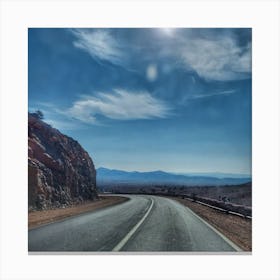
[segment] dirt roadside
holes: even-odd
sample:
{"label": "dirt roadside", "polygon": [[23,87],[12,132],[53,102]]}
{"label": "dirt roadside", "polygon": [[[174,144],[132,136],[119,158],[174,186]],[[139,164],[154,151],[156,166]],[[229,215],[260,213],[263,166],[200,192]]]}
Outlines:
{"label": "dirt roadside", "polygon": [[188,207],[193,211],[218,230],[242,249],[248,252],[252,251],[252,220],[224,213],[219,211],[197,203],[191,201],[186,199],[172,197],[168,197],[175,200]]}
{"label": "dirt roadside", "polygon": [[40,211],[28,212],[28,229],[31,229],[41,225],[61,220],[65,218],[77,215],[88,212],[94,211],[103,208],[111,206],[130,200],[126,197],[112,196],[100,196],[100,200],[93,202],[87,202],[83,204],[70,207],[66,208],[62,208]]}

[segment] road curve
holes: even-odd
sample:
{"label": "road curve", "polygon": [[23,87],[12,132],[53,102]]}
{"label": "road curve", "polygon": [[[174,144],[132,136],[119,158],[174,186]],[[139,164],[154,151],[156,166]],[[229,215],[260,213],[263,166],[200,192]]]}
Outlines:
{"label": "road curve", "polygon": [[188,208],[173,200],[161,197],[146,195],[128,195],[130,200],[120,204],[111,207],[69,218],[62,221],[39,227],[28,231],[28,248],[30,252],[44,252],[79,251],[77,252],[88,251],[94,252],[103,251],[157,252],[181,252],[185,251],[202,252],[233,252],[240,249],[197,216]]}

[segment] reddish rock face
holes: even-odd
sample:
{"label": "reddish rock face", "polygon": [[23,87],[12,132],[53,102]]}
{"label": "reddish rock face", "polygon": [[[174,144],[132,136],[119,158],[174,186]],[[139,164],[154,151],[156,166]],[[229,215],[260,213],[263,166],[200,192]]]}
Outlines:
{"label": "reddish rock face", "polygon": [[93,200],[97,198],[96,181],[96,173],[94,165],[91,158],[78,142],[69,137],[64,135],[41,120],[30,114],[28,116],[28,202],[30,210],[45,209],[68,206],[74,203],[86,200]]}

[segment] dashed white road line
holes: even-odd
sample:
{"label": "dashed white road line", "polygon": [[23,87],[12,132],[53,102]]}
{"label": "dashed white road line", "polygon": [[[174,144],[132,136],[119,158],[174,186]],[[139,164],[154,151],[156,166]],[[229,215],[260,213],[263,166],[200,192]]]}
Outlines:
{"label": "dashed white road line", "polygon": [[154,204],[154,201],[152,197],[151,200],[151,206],[150,204],[149,208],[145,214],[142,218],[128,233],[113,249],[112,251],[116,251],[114,252],[120,251],[132,236],[145,220],[148,216],[152,209]]}

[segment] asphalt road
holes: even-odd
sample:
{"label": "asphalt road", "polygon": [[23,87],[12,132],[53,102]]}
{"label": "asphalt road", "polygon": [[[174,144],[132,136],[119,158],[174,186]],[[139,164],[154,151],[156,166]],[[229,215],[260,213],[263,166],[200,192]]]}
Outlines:
{"label": "asphalt road", "polygon": [[229,252],[238,251],[238,247],[233,244],[222,235],[197,216],[188,208],[173,200],[161,197],[146,195],[129,195],[130,200],[124,203],[90,213],[84,214],[33,229],[28,231],[28,247],[29,251],[53,251],[90,251],[95,252],[99,251],[162,252],[180,252],[184,251],[207,252]]}

